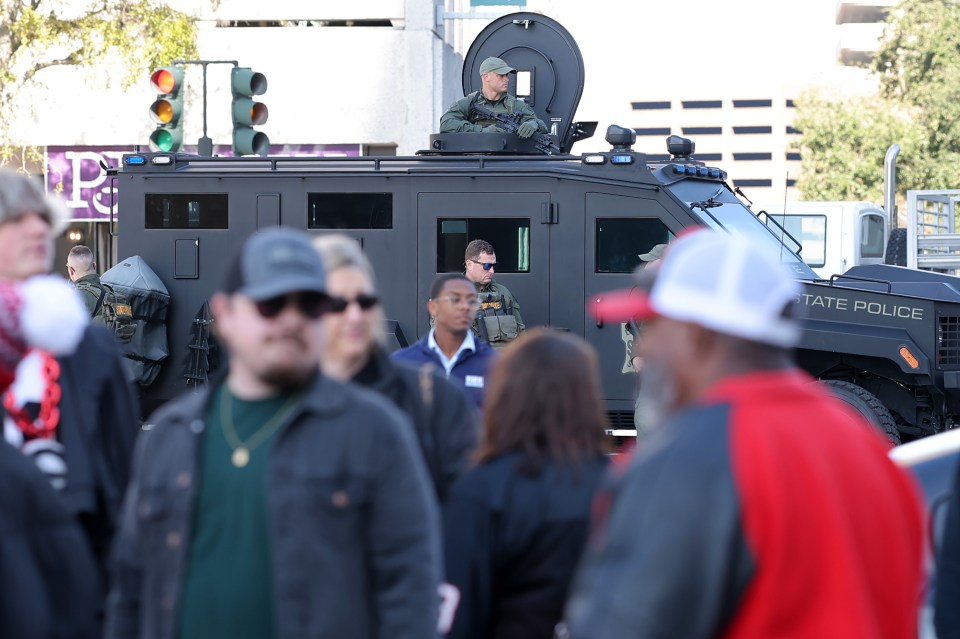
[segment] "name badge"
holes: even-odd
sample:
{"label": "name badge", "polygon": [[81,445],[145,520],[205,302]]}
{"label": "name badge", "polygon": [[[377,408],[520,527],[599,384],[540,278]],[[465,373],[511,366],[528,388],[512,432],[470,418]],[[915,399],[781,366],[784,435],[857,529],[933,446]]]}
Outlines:
{"label": "name badge", "polygon": [[484,388],[484,379],[482,376],[472,375],[466,375],[465,378],[465,386],[475,388]]}

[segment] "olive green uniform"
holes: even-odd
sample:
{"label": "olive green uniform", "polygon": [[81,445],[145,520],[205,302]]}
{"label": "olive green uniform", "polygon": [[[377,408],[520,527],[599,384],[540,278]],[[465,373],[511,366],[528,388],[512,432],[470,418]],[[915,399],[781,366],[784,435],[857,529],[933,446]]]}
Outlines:
{"label": "olive green uniform", "polygon": [[502,347],[517,338],[524,329],[524,325],[520,313],[519,304],[506,287],[493,281],[483,286],[479,283],[474,282],[481,305],[474,323],[472,329],[476,336],[488,342],[496,348]]}
{"label": "olive green uniform", "polygon": [[547,128],[543,121],[539,120],[534,110],[525,102],[507,93],[497,101],[488,101],[478,90],[454,102],[448,110],[440,117],[440,133],[465,132],[480,132],[487,126],[497,124],[493,120],[485,118],[474,111],[472,107],[474,103],[484,106],[494,111],[513,114],[520,113],[522,117],[518,125],[532,119],[536,121],[539,133],[545,133]]}
{"label": "olive green uniform", "polygon": [[100,324],[104,324],[104,313],[102,303],[98,309],[97,304],[100,298],[102,287],[99,275],[95,273],[81,277],[73,283],[80,293],[81,298],[94,322]]}

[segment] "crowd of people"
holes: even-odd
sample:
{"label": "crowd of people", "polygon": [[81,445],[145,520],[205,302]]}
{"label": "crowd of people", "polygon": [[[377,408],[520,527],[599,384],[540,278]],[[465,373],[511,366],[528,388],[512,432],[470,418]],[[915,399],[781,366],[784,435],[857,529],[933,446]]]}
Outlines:
{"label": "crowd of people", "polygon": [[[492,246],[481,240],[466,249],[464,273],[440,274],[425,301],[432,327],[415,345],[388,354],[375,273],[355,239],[280,228],[258,232],[242,244],[210,301],[216,333],[229,357],[207,385],[170,402],[143,421],[122,368],[115,336],[91,321],[83,290],[49,288],[53,237],[63,217],[29,178],[0,170],[0,378],[5,416],[0,458],[0,637],[184,639],[330,637],[412,639],[436,637],[515,639],[657,637],[913,637],[925,588],[924,510],[912,478],[889,461],[882,436],[791,364],[791,351],[800,333],[793,312],[797,285],[774,256],[740,238],[708,230],[694,231],[655,251],[634,288],[602,295],[596,313],[635,325],[644,435],[630,455],[609,456],[597,356],[586,342],[571,333],[523,326],[516,299],[491,285],[497,261]],[[35,314],[53,296],[78,319],[51,331]],[[79,251],[68,259],[71,280],[91,281],[92,256]],[[485,338],[493,329],[503,338],[495,349]]]}

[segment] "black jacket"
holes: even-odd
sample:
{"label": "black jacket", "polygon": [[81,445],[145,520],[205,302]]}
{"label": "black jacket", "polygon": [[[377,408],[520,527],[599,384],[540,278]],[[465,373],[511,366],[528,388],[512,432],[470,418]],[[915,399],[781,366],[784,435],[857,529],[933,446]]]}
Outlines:
{"label": "black jacket", "polygon": [[101,566],[105,565],[129,475],[135,441],[140,429],[139,407],[133,389],[126,376],[118,341],[111,332],[101,326],[89,326],[77,350],[72,355],[58,359],[61,366],[61,382],[60,421],[57,437],[63,445],[67,472],[67,483],[61,494],[67,507],[82,523]]}
{"label": "black jacket", "polygon": [[429,363],[417,365],[411,363],[392,361],[378,349],[367,364],[352,380],[384,395],[409,417],[414,427],[423,457],[439,498],[443,500],[450,486],[468,467],[470,454],[477,444],[479,431],[478,418],[472,401],[463,389],[446,380],[441,370]]}
{"label": "black jacket", "polygon": [[101,605],[101,586],[94,558],[77,523],[67,512],[48,481],[20,451],[0,440],[0,594],[0,638],[59,639],[93,639],[99,636],[98,611]]}
{"label": "black jacket", "polygon": [[549,639],[562,616],[563,607],[575,568],[587,541],[592,498],[607,466],[608,458],[599,454],[582,462],[576,470],[549,462],[537,477],[527,477],[516,469],[521,453],[510,453],[486,462],[467,472],[453,487],[443,509],[446,580],[460,591],[460,598],[448,639]]}
{"label": "black jacket", "polygon": [[[394,406],[374,392],[317,375],[312,389],[296,407],[272,442],[266,479],[277,639],[308,637],[426,639],[436,636],[440,559],[438,514],[408,421]],[[113,554],[113,579],[107,608],[106,638],[172,639],[177,634],[179,610],[191,536],[191,517],[195,502],[198,450],[202,437],[209,387],[168,403],[151,417],[137,444],[134,469]]]}

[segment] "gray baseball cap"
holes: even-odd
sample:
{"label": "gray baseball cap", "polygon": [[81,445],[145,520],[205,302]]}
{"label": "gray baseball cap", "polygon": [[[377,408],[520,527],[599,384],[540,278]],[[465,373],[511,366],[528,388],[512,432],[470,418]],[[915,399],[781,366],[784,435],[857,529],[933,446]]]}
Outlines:
{"label": "gray baseball cap", "polygon": [[313,292],[326,294],[325,273],[321,258],[312,245],[309,237],[306,233],[287,227],[279,227],[258,232],[247,239],[226,274],[224,292],[230,294],[241,294],[255,301],[261,301],[295,292]]}
{"label": "gray baseball cap", "polygon": [[502,59],[494,57],[488,57],[481,63],[479,73],[482,75],[489,72],[493,72],[500,75],[504,75],[515,71],[515,69],[506,64]]}

